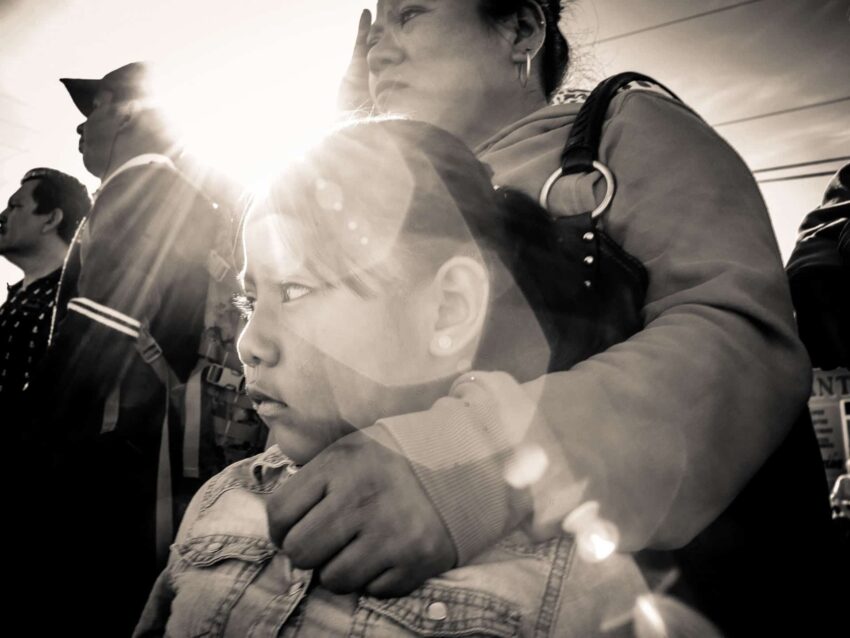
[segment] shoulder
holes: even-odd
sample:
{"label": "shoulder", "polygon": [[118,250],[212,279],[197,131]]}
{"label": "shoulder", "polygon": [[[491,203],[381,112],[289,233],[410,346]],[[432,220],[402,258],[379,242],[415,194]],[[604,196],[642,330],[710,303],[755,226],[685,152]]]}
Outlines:
{"label": "shoulder", "polygon": [[273,491],[279,483],[295,471],[294,463],[274,446],[261,454],[236,462],[208,480],[195,494],[186,511],[175,542],[179,543],[184,542],[194,535],[190,532],[198,520],[215,510],[215,506],[226,494],[235,493],[262,495]]}
{"label": "shoulder", "polygon": [[135,205],[146,203],[153,205],[179,200],[192,203],[194,207],[216,208],[213,203],[196,184],[173,165],[162,162],[153,162],[124,169],[107,182],[97,196],[96,204],[102,205],[106,203],[129,202]]}
{"label": "shoulder", "polygon": [[175,251],[192,255],[198,252],[205,254],[216,233],[224,226],[224,218],[214,203],[177,169],[169,165],[152,163],[128,168],[109,181],[98,195],[92,213],[93,229],[107,227],[110,240],[116,235],[124,235],[131,244],[143,244],[146,237],[158,248],[162,238],[177,234],[182,240],[171,244]]}
{"label": "shoulder", "polygon": [[[622,142],[637,138],[644,144],[648,141],[656,148],[676,145],[678,152],[690,152],[701,149],[705,146],[726,149],[728,145],[700,115],[688,105],[661,88],[630,88],[626,87],[611,100],[606,114],[602,144]],[[685,146],[690,142],[697,145],[689,148]]]}
{"label": "shoulder", "polygon": [[283,480],[297,470],[295,464],[279,450],[278,446],[273,446],[262,453],[237,462],[229,466],[208,481],[199,493],[203,493],[202,500],[202,508],[209,505],[219,498],[221,494],[231,489],[242,489],[257,493],[269,493]]}
{"label": "shoulder", "polygon": [[150,191],[146,188],[139,188],[144,185],[151,184],[161,185],[174,181],[179,177],[174,169],[164,164],[154,163],[148,163],[125,168],[113,176],[107,179],[97,194],[96,203],[100,203],[117,195],[125,197],[145,197],[150,195]]}

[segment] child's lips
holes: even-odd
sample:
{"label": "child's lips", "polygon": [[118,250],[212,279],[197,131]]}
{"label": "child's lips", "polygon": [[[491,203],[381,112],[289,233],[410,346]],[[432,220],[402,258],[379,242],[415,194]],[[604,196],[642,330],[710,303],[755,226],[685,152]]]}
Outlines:
{"label": "child's lips", "polygon": [[263,418],[269,418],[280,417],[288,410],[288,406],[284,403],[270,400],[264,400],[255,403],[257,414]]}

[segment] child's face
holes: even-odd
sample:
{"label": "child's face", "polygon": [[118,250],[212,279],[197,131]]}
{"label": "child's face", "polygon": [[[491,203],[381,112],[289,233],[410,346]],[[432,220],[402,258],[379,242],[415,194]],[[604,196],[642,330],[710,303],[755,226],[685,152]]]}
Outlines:
{"label": "child's face", "polygon": [[427,286],[402,286],[364,299],[342,283],[329,287],[306,268],[301,258],[285,248],[281,238],[281,215],[257,213],[250,216],[245,228],[246,265],[244,275],[245,292],[253,307],[237,347],[246,369],[248,388],[258,403],[258,413],[269,426],[282,450],[299,463],[306,462],[330,443],[357,428],[369,425],[379,418],[429,406],[416,404],[416,397],[422,395],[421,389],[439,377],[428,351],[428,321],[432,320]]}

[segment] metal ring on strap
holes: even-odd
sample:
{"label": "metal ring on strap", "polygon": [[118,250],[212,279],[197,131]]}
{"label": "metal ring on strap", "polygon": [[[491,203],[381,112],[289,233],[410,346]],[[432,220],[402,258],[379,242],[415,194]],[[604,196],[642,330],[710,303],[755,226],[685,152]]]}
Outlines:
{"label": "metal ring on strap", "polygon": [[[607,190],[602,202],[592,211],[591,218],[595,219],[605,211],[612,201],[616,188],[616,183],[613,174],[607,166],[598,161],[593,161],[593,168],[602,174],[606,181]],[[562,167],[558,167],[547,179],[542,186],[538,201],[540,205],[548,210],[548,198],[552,187],[557,180],[563,175]]]}

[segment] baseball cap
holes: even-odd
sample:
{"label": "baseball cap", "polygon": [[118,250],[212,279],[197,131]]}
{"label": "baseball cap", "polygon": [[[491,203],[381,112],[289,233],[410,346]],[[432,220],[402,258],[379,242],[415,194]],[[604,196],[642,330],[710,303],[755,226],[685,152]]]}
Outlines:
{"label": "baseball cap", "polygon": [[144,98],[151,96],[150,78],[151,70],[148,64],[141,62],[132,62],[108,73],[100,79],[83,79],[61,78],[60,80],[65,86],[75,104],[82,114],[88,116],[94,109],[93,101],[98,91],[105,90],[110,91],[115,99],[120,101]]}

